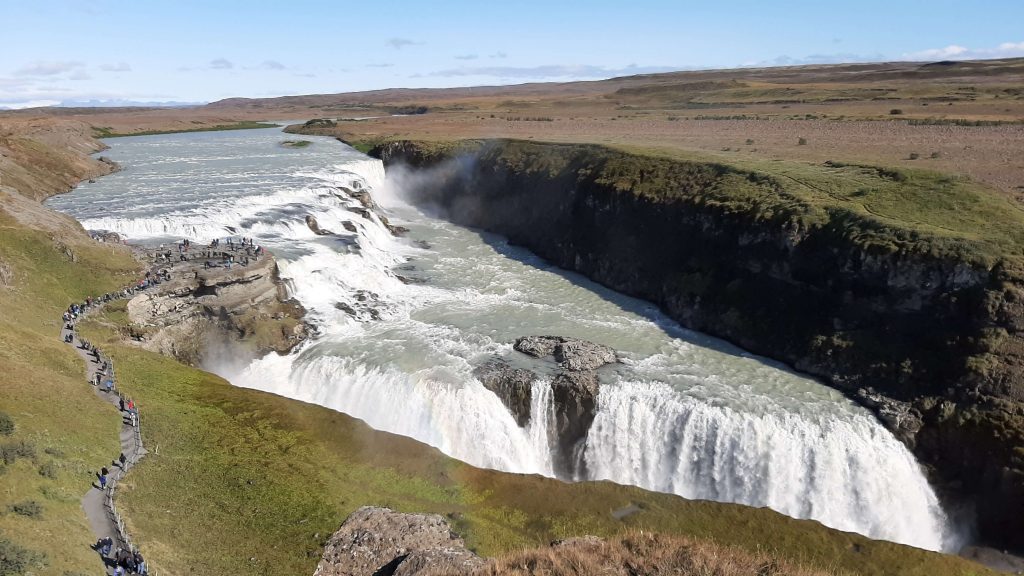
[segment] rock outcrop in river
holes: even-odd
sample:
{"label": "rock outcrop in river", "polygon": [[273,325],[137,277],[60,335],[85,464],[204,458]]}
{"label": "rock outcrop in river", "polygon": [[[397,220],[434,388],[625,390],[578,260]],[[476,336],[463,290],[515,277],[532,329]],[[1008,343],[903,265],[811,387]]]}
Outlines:
{"label": "rock outcrop in river", "polygon": [[[285,353],[307,337],[307,328],[303,320],[304,310],[290,298],[278,275],[276,262],[271,254],[266,254],[246,265],[236,264],[229,268],[221,267],[205,268],[206,257],[195,253],[192,260],[158,264],[155,269],[168,271],[171,279],[162,282],[153,289],[139,294],[128,302],[128,314],[133,326],[130,338],[145,348],[175,357],[188,364],[219,368],[242,367],[253,358],[272,351]],[[150,259],[154,256],[151,250],[145,258]]]}
{"label": "rock outcrop in river", "polygon": [[[551,381],[552,405],[551,438],[556,439],[554,465],[556,474],[563,478],[576,478],[585,476],[581,449],[597,412],[597,399],[600,383],[596,369],[618,361],[615,351],[606,346],[574,338],[555,336],[527,336],[516,339],[514,349],[528,356],[543,360],[550,358],[558,368]],[[495,358],[476,368],[474,374],[484,386],[498,396],[516,419],[519,426],[526,426],[531,418],[532,386],[539,377],[534,371],[513,367],[505,360]]]}
{"label": "rock outcrop in river", "polygon": [[[852,210],[824,209],[788,192],[787,184],[774,177],[724,165],[639,156],[596,146],[474,140],[449,146],[401,141],[378,145],[371,153],[385,161],[429,169],[411,199],[439,208],[454,222],[501,234],[561,267],[576,271],[610,288],[659,304],[666,313],[685,326],[728,339],[756,353],[782,360],[827,382],[870,407],[917,455],[947,497],[970,503],[977,512],[978,527],[984,541],[1007,547],[1024,547],[1024,391],[1024,269],[1009,258],[993,262],[971,254],[970,239],[950,240],[887,227]],[[899,178],[899,174],[878,170],[877,178]]]}

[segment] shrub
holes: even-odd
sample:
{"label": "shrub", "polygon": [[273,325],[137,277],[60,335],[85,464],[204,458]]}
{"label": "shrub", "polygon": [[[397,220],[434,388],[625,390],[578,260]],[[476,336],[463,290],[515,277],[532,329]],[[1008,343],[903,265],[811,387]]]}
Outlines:
{"label": "shrub", "polygon": [[941,153],[937,151],[933,151],[930,155],[930,158],[935,159],[939,158],[941,157]]}
{"label": "shrub", "polygon": [[7,507],[9,511],[19,515],[31,518],[41,518],[43,511],[43,507],[38,501],[31,500],[21,502],[12,504]]}
{"label": "shrub", "polygon": [[0,459],[3,463],[8,465],[14,463],[19,457],[26,458],[34,458],[36,453],[34,444],[26,441],[19,441],[6,444],[0,446]]}
{"label": "shrub", "polygon": [[0,538],[0,574],[5,575],[13,575],[22,574],[28,572],[35,567],[42,567],[45,560],[45,556],[41,554],[21,547],[6,539]]}
{"label": "shrub", "polygon": [[889,113],[891,114],[889,115],[902,115],[903,113],[902,109],[891,109]]}
{"label": "shrub", "polygon": [[0,435],[7,436],[11,435],[15,430],[15,424],[12,418],[8,414],[4,412],[0,412]]}
{"label": "shrub", "polygon": [[318,119],[313,119],[308,121],[303,125],[310,128],[314,127],[328,127],[326,128],[335,127],[337,124],[333,120],[320,118]]}
{"label": "shrub", "polygon": [[58,468],[53,461],[49,461],[39,466],[38,473],[45,478],[54,479],[57,477],[58,472]]}
{"label": "shrub", "polygon": [[754,141],[755,140],[747,138],[749,139],[746,139],[745,144],[749,146],[754,144]]}
{"label": "shrub", "polygon": [[920,156],[918,153],[914,152],[913,152],[909,154],[909,159],[912,160],[917,160]]}
{"label": "shrub", "polygon": [[807,145],[808,142],[807,142],[806,138],[802,137],[798,138],[798,145]]}

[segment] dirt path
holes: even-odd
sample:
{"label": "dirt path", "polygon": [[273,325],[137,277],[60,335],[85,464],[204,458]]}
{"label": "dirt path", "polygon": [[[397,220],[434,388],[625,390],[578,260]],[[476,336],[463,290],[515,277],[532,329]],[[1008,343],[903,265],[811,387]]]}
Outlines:
{"label": "dirt path", "polygon": [[[110,537],[114,543],[110,556],[119,548],[132,550],[132,543],[114,507],[113,498],[118,483],[124,476],[146,453],[138,426],[132,424],[131,414],[121,408],[121,397],[115,387],[111,392],[106,392],[106,381],[114,381],[112,361],[101,354],[94,355],[73,329],[69,330],[65,324],[61,331],[62,342],[70,335],[72,345],[85,362],[87,382],[93,386],[95,395],[114,406],[121,421],[119,444],[121,452],[125,457],[123,468],[119,461],[119,454],[113,454],[110,462],[105,464],[109,471],[105,490],[100,490],[98,479],[81,499],[81,504],[97,540]],[[113,574],[114,564],[109,558],[103,558],[108,574]],[[101,384],[97,385],[99,374]]]}

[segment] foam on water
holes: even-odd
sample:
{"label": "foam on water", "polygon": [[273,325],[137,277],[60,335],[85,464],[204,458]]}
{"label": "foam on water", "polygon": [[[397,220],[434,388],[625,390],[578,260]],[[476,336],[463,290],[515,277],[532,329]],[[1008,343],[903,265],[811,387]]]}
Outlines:
{"label": "foam on water", "polygon": [[[720,342],[682,329],[649,304],[617,295],[572,274],[564,273],[495,237],[470,231],[428,217],[405,205],[380,163],[324,137],[306,149],[280,149],[278,130],[260,130],[247,133],[217,133],[117,139],[106,153],[127,168],[50,202],[80,219],[87,228],[113,230],[131,239],[155,242],[184,237],[205,241],[230,235],[250,236],[277,253],[282,274],[320,333],[289,356],[267,355],[240,373],[225,374],[233,383],[323,405],[361,418],[375,428],[413,437],[471,464],[515,472],[553,475],[550,388],[544,378],[534,384],[530,423],[521,429],[499,399],[472,377],[472,368],[492,355],[513,356],[510,343],[520,335],[552,333],[581,337],[617,348],[625,364],[603,373],[597,414],[583,451],[588,476],[691,497],[766,506],[796,518],[812,518],[836,528],[931,549],[956,546],[932,488],[908,451],[868,413],[828,388]],[[393,238],[378,219],[359,215],[360,202],[343,189],[380,191],[393,219],[412,229],[407,240]],[[307,214],[336,236],[318,236],[304,223]],[[425,284],[404,282],[399,273],[426,280]],[[411,242],[424,239],[430,249]],[[368,307],[381,319],[372,322]]]}

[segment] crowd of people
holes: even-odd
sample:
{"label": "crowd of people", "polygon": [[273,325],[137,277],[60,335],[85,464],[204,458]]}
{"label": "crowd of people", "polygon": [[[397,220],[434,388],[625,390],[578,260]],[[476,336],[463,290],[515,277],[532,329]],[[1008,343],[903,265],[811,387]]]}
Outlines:
{"label": "crowd of people", "polygon": [[144,575],[149,573],[146,562],[140,551],[134,547],[114,547],[113,538],[107,537],[97,541],[95,548],[107,561],[108,565],[112,566],[114,576],[121,576],[127,574],[135,574]]}
{"label": "crowd of people", "polygon": [[[229,268],[237,264],[246,266],[255,261],[265,254],[265,248],[255,244],[252,238],[243,237],[239,240],[230,237],[223,239],[215,239],[205,246],[196,247],[190,240],[185,239],[175,244],[179,263],[197,259],[204,259],[204,269],[223,267]],[[173,251],[161,244],[153,255],[155,263],[173,263]]]}

